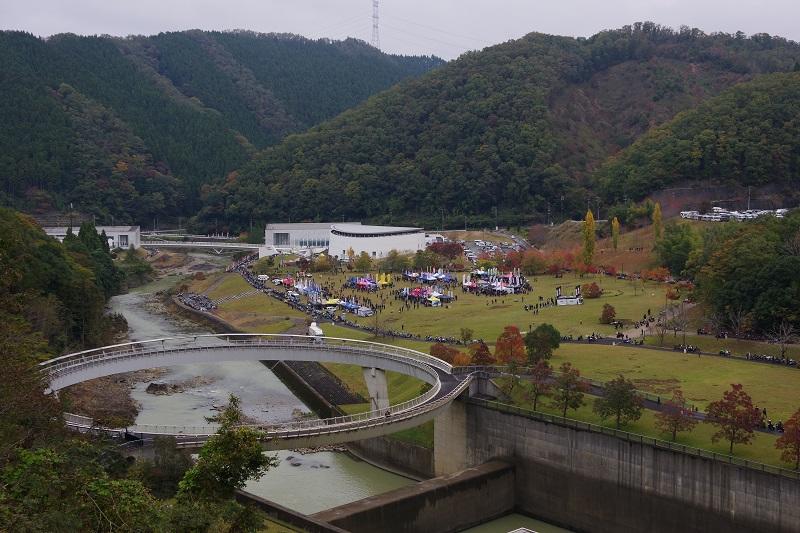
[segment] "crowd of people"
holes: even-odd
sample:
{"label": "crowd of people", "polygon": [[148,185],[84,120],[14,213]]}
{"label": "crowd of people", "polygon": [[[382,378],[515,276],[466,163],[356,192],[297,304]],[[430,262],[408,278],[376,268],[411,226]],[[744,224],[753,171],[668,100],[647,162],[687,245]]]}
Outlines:
{"label": "crowd of people", "polygon": [[179,293],[177,296],[180,302],[193,309],[206,312],[216,309],[217,306],[213,303],[211,299],[204,295],[190,292],[191,293]]}
{"label": "crowd of people", "polygon": [[[451,337],[425,337],[403,330],[399,331],[361,324],[349,319],[346,314],[328,310],[323,307],[303,303],[296,298],[291,298],[287,292],[281,291],[268,286],[249,270],[248,266],[255,259],[251,256],[231,265],[226,271],[239,273],[248,284],[269,296],[286,303],[289,307],[304,313],[317,320],[328,320],[340,325],[388,337],[421,340],[451,344],[462,344],[461,340]],[[355,301],[359,306],[371,308],[374,313],[380,313],[388,307],[383,299],[380,303],[373,301],[371,297],[365,294],[350,296],[348,301]],[[330,296],[332,285],[323,286],[323,296]],[[401,313],[404,305],[410,306],[410,303],[401,301]],[[214,308],[203,308],[191,306],[196,309],[206,311]],[[201,296],[210,302],[207,297]],[[393,305],[390,300],[389,306]]]}
{"label": "crowd of people", "polygon": [[797,367],[797,361],[791,358],[783,358],[779,356],[775,356],[764,354],[756,354],[749,352],[744,356],[748,360],[763,362],[788,366]]}

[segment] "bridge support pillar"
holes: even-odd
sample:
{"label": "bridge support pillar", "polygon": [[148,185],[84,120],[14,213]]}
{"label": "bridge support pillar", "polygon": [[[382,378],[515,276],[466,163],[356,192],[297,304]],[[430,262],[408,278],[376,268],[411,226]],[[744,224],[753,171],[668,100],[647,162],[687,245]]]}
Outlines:
{"label": "bridge support pillar", "polygon": [[381,369],[364,367],[363,370],[364,377],[370,397],[371,410],[384,410],[388,409],[390,405],[389,401],[387,380],[385,371]]}
{"label": "bridge support pillar", "polygon": [[504,400],[508,399],[507,395],[488,377],[484,376],[479,376],[471,382],[468,393],[470,397],[477,397],[487,399]]}
{"label": "bridge support pillar", "polygon": [[434,419],[434,471],[436,476],[446,475],[456,473],[469,467],[467,452],[467,405],[465,401],[455,400],[450,403],[447,409]]}

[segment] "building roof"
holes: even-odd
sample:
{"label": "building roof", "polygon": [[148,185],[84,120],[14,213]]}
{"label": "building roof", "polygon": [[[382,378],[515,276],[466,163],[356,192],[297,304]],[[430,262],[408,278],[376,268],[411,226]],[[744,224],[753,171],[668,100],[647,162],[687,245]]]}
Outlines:
{"label": "building roof", "polygon": [[[267,224],[264,230],[300,230],[329,229],[336,223],[332,222],[326,222],[322,223],[283,223]],[[344,224],[360,226],[360,222],[348,222]]]}
{"label": "building roof", "polygon": [[[135,232],[140,231],[140,226],[95,226],[98,233],[103,231],[119,233],[128,232]],[[43,227],[42,229],[48,234],[67,234],[68,226],[60,226],[58,227]],[[72,226],[72,231],[77,234],[80,230],[80,226]]]}
{"label": "building roof", "polygon": [[373,237],[380,236],[387,236],[414,233],[421,233],[424,231],[422,228],[410,227],[376,226],[370,225],[350,224],[334,224],[331,228],[332,233],[335,234],[350,236],[369,236]]}

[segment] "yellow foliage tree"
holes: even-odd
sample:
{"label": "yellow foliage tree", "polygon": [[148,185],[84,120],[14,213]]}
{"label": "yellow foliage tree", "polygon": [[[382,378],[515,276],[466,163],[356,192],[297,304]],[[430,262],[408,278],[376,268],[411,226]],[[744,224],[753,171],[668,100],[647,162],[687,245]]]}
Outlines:
{"label": "yellow foliage tree", "polygon": [[663,226],[662,225],[662,212],[661,208],[660,203],[656,203],[653,211],[652,220],[653,224],[654,236],[655,240],[659,240],[661,238]]}
{"label": "yellow foliage tree", "polygon": [[583,226],[583,238],[584,242],[583,253],[583,259],[585,264],[591,264],[593,259],[595,248],[595,220],[592,211],[588,209]]}

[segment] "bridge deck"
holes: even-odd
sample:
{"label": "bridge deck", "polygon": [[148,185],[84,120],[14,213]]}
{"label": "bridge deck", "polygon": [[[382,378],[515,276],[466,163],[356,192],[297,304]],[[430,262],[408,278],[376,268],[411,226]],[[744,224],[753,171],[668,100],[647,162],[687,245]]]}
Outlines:
{"label": "bridge deck", "polygon": [[[90,379],[132,370],[192,362],[218,362],[230,360],[287,360],[330,361],[397,371],[424,380],[432,387],[419,397],[384,409],[353,415],[325,419],[257,426],[264,434],[264,448],[275,449],[335,444],[379,436],[414,427],[435,417],[469,386],[476,372],[454,374],[452,366],[438,359],[414,350],[370,342],[326,337],[319,338],[291,335],[230,334],[181,337],[117,345],[60,357],[42,364],[42,370],[50,374],[52,390]],[[200,444],[218,429],[214,426],[149,426],[139,425],[127,428],[97,428],[90,418],[67,414],[67,425],[83,431],[101,431],[109,434],[147,439],[160,435],[172,435],[186,443]]]}

